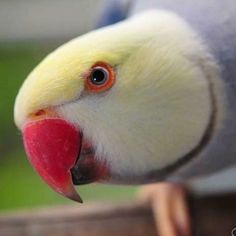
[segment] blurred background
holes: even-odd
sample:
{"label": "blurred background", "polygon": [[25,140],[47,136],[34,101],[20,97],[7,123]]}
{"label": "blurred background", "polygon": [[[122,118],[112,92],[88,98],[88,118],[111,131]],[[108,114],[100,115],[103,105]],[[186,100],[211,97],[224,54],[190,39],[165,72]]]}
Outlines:
{"label": "blurred background", "polygon": [[[71,204],[71,202],[59,196],[50,189],[41,180],[33,171],[26,158],[22,145],[21,135],[14,125],[13,116],[13,110],[14,100],[18,90],[23,81],[31,70],[51,51],[63,43],[70,39],[93,29],[106,0],[53,0],[49,1],[43,0],[39,1],[33,0],[0,0],[0,211],[3,212],[23,208],[28,208],[59,204]],[[109,186],[92,184],[87,186],[77,187],[84,201],[111,200],[123,200],[132,199],[137,187]],[[200,193],[208,191],[218,191],[236,189],[236,170],[234,168],[211,177],[194,181],[190,184]]]}

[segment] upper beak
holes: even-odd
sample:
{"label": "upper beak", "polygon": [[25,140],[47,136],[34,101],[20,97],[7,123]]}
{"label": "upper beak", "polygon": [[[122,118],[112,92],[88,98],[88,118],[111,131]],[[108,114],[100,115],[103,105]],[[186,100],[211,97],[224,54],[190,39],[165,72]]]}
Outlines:
{"label": "upper beak", "polygon": [[48,118],[30,122],[25,125],[22,130],[24,144],[28,158],[34,168],[46,183],[59,193],[75,201],[82,202],[82,200],[75,189],[72,181],[71,170],[76,163],[77,159],[80,155],[82,139],[80,131],[74,127],[74,126],[59,118]]}

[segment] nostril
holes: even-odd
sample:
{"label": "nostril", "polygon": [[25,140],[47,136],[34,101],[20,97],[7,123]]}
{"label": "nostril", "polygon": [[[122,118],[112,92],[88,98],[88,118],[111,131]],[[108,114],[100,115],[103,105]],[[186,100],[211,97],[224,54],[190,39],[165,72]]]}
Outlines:
{"label": "nostril", "polygon": [[40,109],[35,112],[31,113],[32,114],[28,117],[31,119],[36,120],[44,118],[54,117],[55,118],[59,116],[57,114],[53,109],[49,108],[42,108],[44,109]]}
{"label": "nostril", "polygon": [[36,117],[41,116],[42,116],[46,114],[46,111],[43,109],[40,110],[35,113],[34,112],[34,116],[38,116]]}

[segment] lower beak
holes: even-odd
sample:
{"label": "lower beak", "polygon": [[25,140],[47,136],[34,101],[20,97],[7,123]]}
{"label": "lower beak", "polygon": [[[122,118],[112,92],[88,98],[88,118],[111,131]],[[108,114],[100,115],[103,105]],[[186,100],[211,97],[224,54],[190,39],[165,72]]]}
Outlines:
{"label": "lower beak", "polygon": [[23,129],[23,140],[27,155],[30,162],[36,171],[47,184],[57,192],[75,201],[82,202],[82,200],[76,191],[72,182],[71,169],[75,166],[78,156],[80,155],[82,139],[81,134],[75,127],[63,120],[58,118],[50,118],[41,120],[34,121],[25,125]]}

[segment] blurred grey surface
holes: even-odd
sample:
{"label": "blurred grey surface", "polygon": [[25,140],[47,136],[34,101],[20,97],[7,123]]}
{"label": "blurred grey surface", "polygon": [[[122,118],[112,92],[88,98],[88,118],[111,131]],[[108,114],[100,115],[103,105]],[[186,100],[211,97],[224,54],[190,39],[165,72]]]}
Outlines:
{"label": "blurred grey surface", "polygon": [[[105,1],[106,0],[53,0],[49,1],[45,0],[38,1],[34,0],[0,0],[0,43],[9,42],[15,42],[42,41],[64,39],[69,39],[89,31],[94,28],[96,20],[97,19]],[[214,175],[196,180],[190,181],[190,185],[195,189],[201,193],[204,192],[215,192],[236,190],[236,167],[230,168]]]}
{"label": "blurred grey surface", "polygon": [[41,1],[33,0],[0,0],[0,42],[12,41],[14,42],[27,40],[33,40],[37,41],[51,39],[71,38],[77,36],[94,28],[95,21],[104,3],[104,0],[39,0]]}
{"label": "blurred grey surface", "polygon": [[232,167],[221,171],[214,174],[210,176],[200,178],[200,179],[191,180],[189,183],[191,187],[201,194],[204,193],[219,193],[223,191],[227,192],[236,191],[236,166],[232,166]]}

